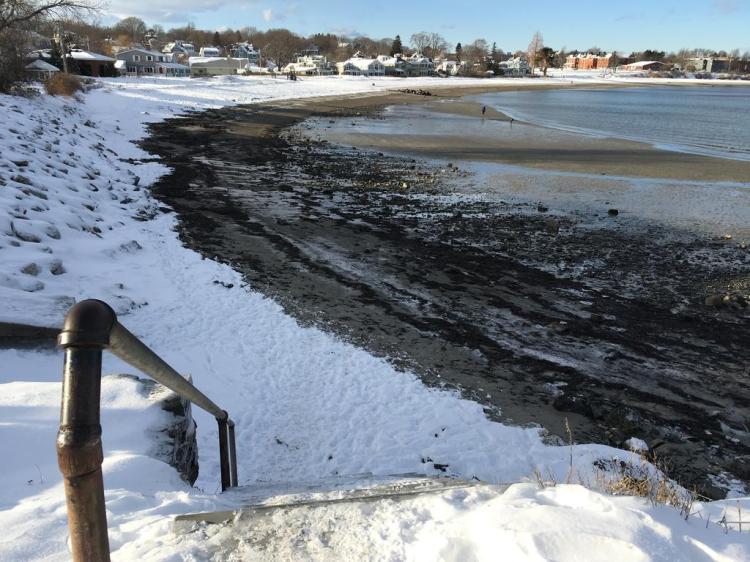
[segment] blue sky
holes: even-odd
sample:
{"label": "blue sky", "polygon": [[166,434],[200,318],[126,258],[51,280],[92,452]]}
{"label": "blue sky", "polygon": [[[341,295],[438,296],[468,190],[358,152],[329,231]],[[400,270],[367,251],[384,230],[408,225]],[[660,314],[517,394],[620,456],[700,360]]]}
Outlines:
{"label": "blue sky", "polygon": [[505,50],[525,49],[535,30],[542,32],[546,44],[554,48],[581,49],[597,46],[604,50],[630,51],[643,49],[674,50],[685,47],[750,50],[750,0],[634,0],[608,2],[600,0],[535,1],[475,0],[364,0],[260,0],[246,1],[224,0],[109,0],[106,21],[135,14],[151,24],[159,23],[168,28],[191,21],[199,28],[211,29],[250,26],[260,29],[283,27],[304,35],[320,31],[342,34],[364,34],[377,38],[399,35],[405,40],[413,33],[420,31],[439,32],[452,44],[483,38]]}

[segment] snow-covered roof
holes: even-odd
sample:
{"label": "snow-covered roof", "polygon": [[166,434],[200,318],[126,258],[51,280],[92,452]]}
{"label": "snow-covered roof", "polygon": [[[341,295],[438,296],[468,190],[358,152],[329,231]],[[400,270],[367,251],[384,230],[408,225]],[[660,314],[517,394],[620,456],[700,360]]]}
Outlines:
{"label": "snow-covered roof", "polygon": [[383,63],[377,59],[361,58],[350,58],[343,64],[350,64],[361,70],[366,70],[370,68],[374,64],[378,64],[382,65]]}
{"label": "snow-covered roof", "polygon": [[161,67],[167,68],[182,69],[188,69],[190,68],[186,65],[170,62],[160,62],[157,64]]}
{"label": "snow-covered roof", "polygon": [[40,59],[38,59],[28,64],[25,68],[27,70],[32,70],[52,72],[59,72],[59,69],[53,65],[46,62]]}
{"label": "snow-covered roof", "polygon": [[134,52],[139,52],[156,57],[164,57],[165,53],[160,52],[143,48],[127,48],[129,49],[122,50],[117,53],[117,57],[125,53]]}
{"label": "snow-covered roof", "polygon": [[627,65],[627,66],[634,67],[644,67],[648,65],[659,64],[665,64],[660,61],[639,61]]}
{"label": "snow-covered roof", "polygon": [[115,62],[117,59],[100,54],[82,50],[78,49],[72,49],[70,55],[71,57],[76,60],[92,61],[111,62]]}
{"label": "snow-covered roof", "polygon": [[187,60],[191,66],[194,64],[209,64],[221,62],[232,63],[238,66],[247,63],[247,59],[243,58],[212,57],[191,57]]}
{"label": "snow-covered roof", "polygon": [[127,67],[127,61],[123,60],[117,60],[114,65],[116,69],[126,69]]}

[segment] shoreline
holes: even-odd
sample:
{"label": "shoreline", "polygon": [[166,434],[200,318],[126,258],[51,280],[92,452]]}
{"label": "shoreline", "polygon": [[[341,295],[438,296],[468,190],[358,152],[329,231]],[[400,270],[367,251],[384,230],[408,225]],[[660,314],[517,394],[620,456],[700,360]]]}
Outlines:
{"label": "shoreline", "polygon": [[[600,138],[518,121],[512,123],[507,115],[488,107],[486,117],[481,117],[481,104],[473,101],[457,100],[441,100],[437,103],[429,98],[421,103],[411,103],[424,109],[427,117],[431,114],[445,114],[455,119],[454,130],[460,134],[425,134],[361,132],[361,127],[344,130],[337,128],[332,132],[324,129],[319,132],[319,138],[345,146],[354,146],[375,151],[398,152],[422,158],[448,160],[459,160],[507,164],[543,170],[622,177],[744,183],[750,178],[750,161],[738,160],[663,149],[644,142],[607,137]],[[497,125],[498,135],[492,137],[465,133],[489,123]],[[399,99],[385,106],[404,104]]]}
{"label": "shoreline", "polygon": [[[622,230],[612,218],[595,218],[589,211],[564,212],[540,210],[535,205],[450,197],[452,180],[461,178],[464,171],[359,149],[341,147],[303,137],[309,117],[358,119],[395,103],[423,102],[426,97],[389,92],[385,94],[291,100],[208,111],[153,125],[143,146],[174,170],[154,185],[154,195],[178,212],[180,237],[187,246],[240,271],[252,288],[275,300],[302,325],[315,325],[403,369],[417,373],[427,386],[458,389],[464,397],[482,404],[491,420],[523,425],[536,424],[563,438],[568,419],[578,440],[619,446],[635,435],[679,465],[676,477],[715,498],[730,486],[718,475],[745,471],[746,444],[727,441],[717,425],[741,427],[737,414],[750,399],[737,374],[746,358],[741,342],[747,338],[744,312],[706,310],[706,296],[731,289],[748,256],[736,244],[668,227]],[[709,418],[712,434],[704,433]]]}

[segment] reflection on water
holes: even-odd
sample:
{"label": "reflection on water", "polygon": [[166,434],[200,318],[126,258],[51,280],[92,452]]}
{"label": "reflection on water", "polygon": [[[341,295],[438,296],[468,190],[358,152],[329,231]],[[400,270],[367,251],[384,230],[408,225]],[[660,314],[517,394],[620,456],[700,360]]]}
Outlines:
{"label": "reflection on water", "polygon": [[502,92],[478,96],[474,99],[524,121],[571,131],[649,142],[664,148],[750,161],[750,87],[729,86],[707,87],[655,87],[611,89],[584,89]]}

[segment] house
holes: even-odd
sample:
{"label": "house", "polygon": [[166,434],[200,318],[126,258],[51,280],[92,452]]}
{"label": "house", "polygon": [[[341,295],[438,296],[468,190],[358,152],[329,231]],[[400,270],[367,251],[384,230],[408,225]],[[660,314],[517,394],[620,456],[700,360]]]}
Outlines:
{"label": "house", "polygon": [[628,64],[619,66],[617,70],[630,71],[659,71],[667,69],[668,65],[662,62],[658,61],[640,61]]}
{"label": "house", "polygon": [[166,44],[162,49],[162,53],[172,55],[171,61],[185,64],[190,57],[195,56],[195,49],[192,43],[177,40]]}
{"label": "house", "polygon": [[172,62],[172,55],[156,51],[135,48],[119,52],[115,57],[120,61],[124,63],[126,74],[138,76],[145,75],[180,76],[190,76],[190,70],[188,66]]}
{"label": "house", "polygon": [[359,52],[346,61],[337,63],[338,74],[342,75],[361,76],[385,76],[385,67],[381,61],[376,58],[364,58]]}
{"label": "house", "polygon": [[613,54],[600,54],[587,53],[585,54],[571,54],[567,56],[566,61],[563,68],[569,70],[589,70],[604,69],[609,67],[612,55]]}
{"label": "house", "polygon": [[325,56],[312,54],[308,55],[298,56],[296,62],[290,63],[284,67],[283,72],[288,73],[292,72],[299,75],[330,75],[334,74],[334,69]]}
{"label": "house", "polygon": [[436,67],[436,71],[440,74],[451,76],[455,76],[465,74],[468,67],[468,65],[465,61],[449,60],[442,60]]}
{"label": "house", "polygon": [[689,70],[693,70],[697,72],[720,73],[729,71],[730,64],[728,57],[697,57],[690,59],[687,66]]}
{"label": "house", "polygon": [[498,65],[501,75],[514,77],[523,76],[531,74],[531,68],[527,60],[523,57],[514,57],[504,61],[501,61]]}
{"label": "house", "polygon": [[395,56],[381,55],[376,58],[383,64],[385,75],[392,76],[399,76],[404,77],[407,75],[405,67],[406,64],[401,54]]}
{"label": "house", "polygon": [[115,63],[117,59],[100,54],[80,49],[71,49],[70,53],[65,57],[72,60],[71,70],[77,68],[77,73],[83,76],[98,77],[109,77],[116,76]]}
{"label": "house", "polygon": [[216,47],[202,47],[199,52],[199,57],[221,57],[221,49]]}
{"label": "house", "polygon": [[49,79],[56,73],[60,71],[57,67],[41,59],[37,59],[26,65],[25,69],[27,73],[32,79],[42,81]]}
{"label": "house", "polygon": [[233,58],[245,58],[250,66],[259,66],[261,57],[261,53],[259,49],[255,49],[252,43],[243,42],[234,46],[231,53]]}
{"label": "house", "polygon": [[241,73],[245,71],[248,65],[248,60],[243,58],[205,57],[190,57],[189,62],[190,72],[191,76],[205,76],[232,75]]}
{"label": "house", "polygon": [[430,59],[418,53],[415,53],[406,60],[407,64],[407,74],[410,76],[430,76],[435,74],[435,65]]}

